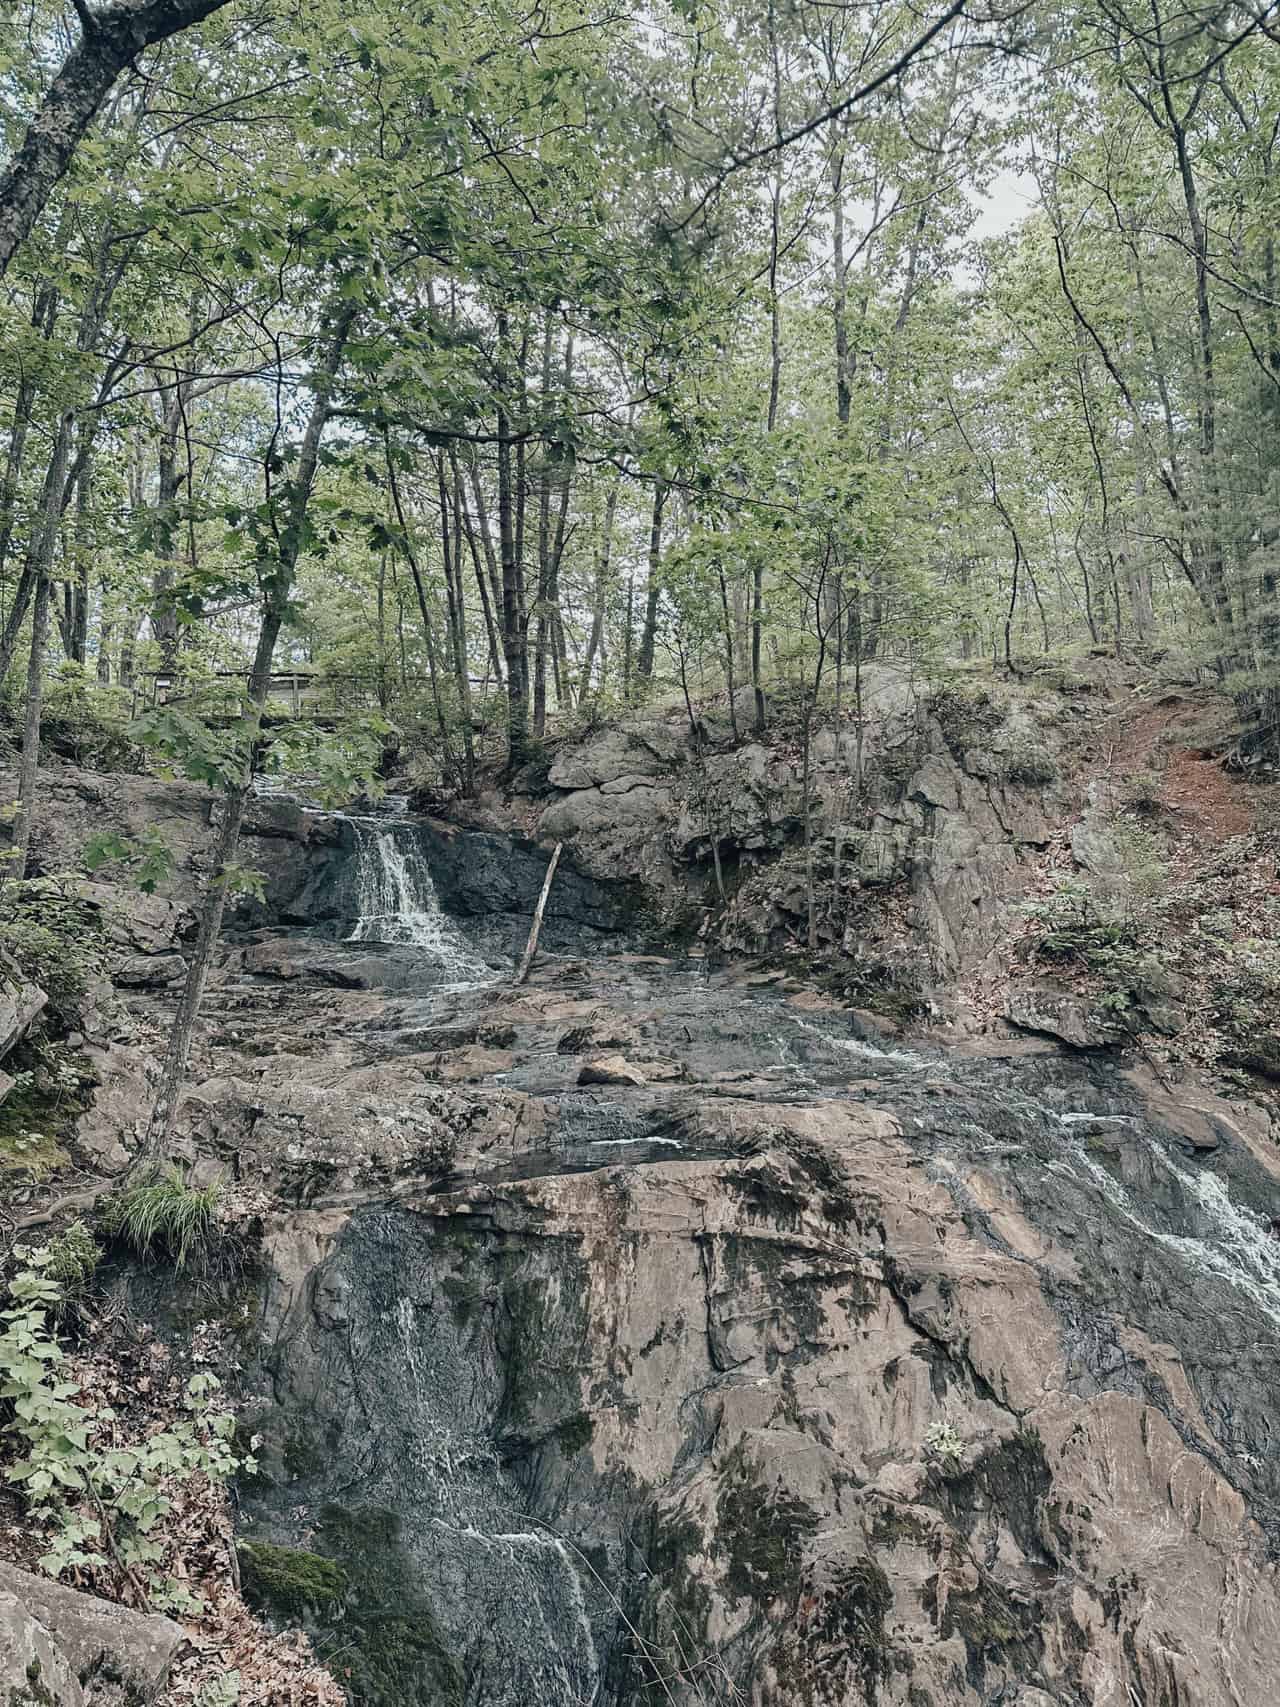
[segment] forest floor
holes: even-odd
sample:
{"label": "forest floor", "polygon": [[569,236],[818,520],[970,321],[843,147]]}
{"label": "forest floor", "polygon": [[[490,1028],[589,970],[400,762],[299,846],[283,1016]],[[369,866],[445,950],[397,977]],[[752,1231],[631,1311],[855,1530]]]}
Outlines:
{"label": "forest floor", "polygon": [[[1118,706],[1080,757],[1076,780],[1085,807],[1077,820],[1062,825],[1042,853],[1028,891],[1024,922],[968,985],[975,1007],[997,1016],[1006,990],[1030,971],[1071,988],[1116,1022],[1118,1042],[1127,1036],[1163,1076],[1197,1067],[1232,1089],[1274,1100],[1280,1070],[1280,786],[1227,768],[1219,754],[1230,707],[1213,695],[1169,693],[1150,706],[1136,698]],[[1115,868],[1080,872],[1082,832],[1102,824],[1115,852]]]}

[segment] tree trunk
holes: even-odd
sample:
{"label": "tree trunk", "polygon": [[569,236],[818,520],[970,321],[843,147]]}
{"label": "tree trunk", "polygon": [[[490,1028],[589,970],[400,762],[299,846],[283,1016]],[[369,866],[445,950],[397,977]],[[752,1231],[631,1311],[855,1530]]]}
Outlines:
{"label": "tree trunk", "polygon": [[660,476],[655,484],[651,521],[645,615],[636,664],[636,672],[646,683],[652,679],[656,639],[657,615],[660,589],[659,574],[661,559],[663,516],[666,498],[666,483]]}
{"label": "tree trunk", "polygon": [[9,874],[14,882],[20,882],[25,878],[30,849],[38,783],[45,647],[50,603],[51,575],[47,566],[39,575],[33,606],[31,635],[27,676],[24,729],[19,768],[18,814],[14,829],[13,849]]}
{"label": "tree trunk", "polygon": [[60,420],[39,529],[29,554],[36,576],[27,677],[23,743],[20,757],[18,817],[14,827],[13,843],[14,853],[9,873],[16,882],[25,876],[33,826],[38,779],[40,726],[42,709],[45,644],[48,622],[53,558],[61,516],[60,496],[66,477],[73,422],[70,412]]}
{"label": "tree trunk", "polygon": [[178,496],[184,476],[179,470],[178,440],[185,403],[183,383],[159,393],[161,401],[157,497],[154,528],[157,563],[153,580],[151,625],[159,649],[161,670],[175,672],[178,663],[179,625],[174,596],[178,571],[177,546]]}
{"label": "tree trunk", "polygon": [[423,637],[427,655],[430,688],[445,767],[450,771],[457,770],[440,688],[440,664],[435,639],[434,625],[420,568],[412,543],[388,437],[385,442],[390,491],[401,535],[401,547],[410,568],[423,628]]}
{"label": "tree trunk", "polygon": [[522,613],[523,593],[521,560],[522,510],[515,487],[523,474],[522,458],[515,459],[517,465],[513,475],[513,448],[507,394],[514,378],[509,371],[510,345],[509,320],[505,311],[498,315],[498,336],[502,370],[499,376],[499,401],[497,413],[498,509],[499,552],[502,576],[501,606],[504,656],[507,675],[507,700],[508,766],[513,772],[527,761],[529,748],[529,715]]}
{"label": "tree trunk", "polygon": [[523,985],[526,981],[536,953],[546,907],[562,850],[563,844],[557,841],[547,869],[524,952],[514,980],[516,986]]}
{"label": "tree trunk", "polygon": [[475,793],[475,760],[471,711],[469,670],[466,651],[465,612],[461,558],[461,528],[457,513],[456,489],[453,502],[454,524],[451,535],[449,490],[445,475],[444,459],[441,454],[437,459],[437,481],[440,512],[443,564],[445,577],[450,650],[459,704],[463,752],[462,794],[470,799]]}
{"label": "tree trunk", "polygon": [[262,615],[249,682],[248,698],[239,733],[244,768],[237,785],[228,791],[214,857],[214,874],[206,891],[197,939],[170,1036],[160,1084],[145,1139],[129,1169],[130,1174],[153,1172],[165,1158],[186,1073],[192,1039],[224,913],[229,871],[233,866],[256,765],[263,712],[269,697],[274,650],[288,606],[303,538],[306,514],[317,472],[321,440],[330,409],[330,401],[356,311],[354,304],[347,304],[334,323],[323,368],[316,377],[313,398],[299,454],[298,469],[289,497],[286,524],[281,532],[275,573],[264,583]]}
{"label": "tree trunk", "polygon": [[476,528],[482,546],[488,579],[491,605],[497,624],[503,609],[503,594],[500,562],[494,550],[483,486],[478,469],[473,463],[470,469],[470,482],[476,517]]}
{"label": "tree trunk", "polygon": [[82,453],[77,459],[80,465],[76,488],[76,517],[74,533],[74,577],[70,612],[68,658],[81,667],[86,663],[87,653],[91,550],[90,531],[90,508],[92,467],[91,428],[82,421],[80,429],[82,440]]}
{"label": "tree trunk", "polygon": [[[32,418],[37,389],[34,377],[25,373],[17,386],[3,480],[0,484],[0,584],[3,580],[14,529],[14,512],[26,441]],[[59,297],[53,286],[47,284],[37,293],[31,316],[31,325],[47,341],[51,339],[56,321]]]}
{"label": "tree trunk", "polygon": [[0,277],[4,276],[17,249],[30,232],[118,75],[147,47],[188,28],[216,12],[227,0],[118,0],[91,15],[84,4],[77,7],[85,32],[63,63],[27,130],[22,144],[0,179]]}
{"label": "tree trunk", "polygon": [[[533,731],[539,738],[545,733],[548,615],[547,604],[551,548],[551,447],[544,435],[540,442],[540,467],[538,473],[537,579],[534,612],[535,627],[532,702]],[[553,320],[550,310],[546,314],[542,349],[541,378],[539,405],[544,417],[548,409],[552,385]]]}
{"label": "tree trunk", "polygon": [[[484,618],[490,667],[499,688],[503,687],[504,679],[501,657],[501,649],[495,618],[496,597],[491,601],[491,586],[486,580],[477,533],[480,527],[485,531],[484,550],[492,576],[492,546],[487,536],[487,524],[482,517],[473,522],[462,488],[461,474],[455,450],[451,448],[450,455],[452,477],[458,496],[461,519],[472,561]],[[497,595],[496,578],[494,578],[492,591]]]}
{"label": "tree trunk", "polygon": [[590,690],[592,670],[596,656],[601,652],[604,630],[612,540],[621,485],[621,474],[610,488],[606,500],[601,542],[596,558],[592,602],[592,625],[579,677],[578,698],[580,703],[585,700]]}
{"label": "tree trunk", "polygon": [[734,634],[724,569],[719,567],[718,575],[725,640],[725,653],[729,716],[733,741],[736,747],[740,739],[735,702],[736,685],[734,667]]}
{"label": "tree trunk", "polygon": [[15,596],[0,638],[0,683],[7,676],[16,651],[22,627],[41,576],[52,559],[58,531],[69,493],[68,458],[74,417],[67,413],[61,418],[41,495],[39,528],[29,544]]}

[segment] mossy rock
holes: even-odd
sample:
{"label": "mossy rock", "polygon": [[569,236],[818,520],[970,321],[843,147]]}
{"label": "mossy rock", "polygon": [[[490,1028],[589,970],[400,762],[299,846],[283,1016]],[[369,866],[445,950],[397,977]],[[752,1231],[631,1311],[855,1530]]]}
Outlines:
{"label": "mossy rock", "polygon": [[313,1636],[321,1658],[332,1656],[334,1674],[347,1690],[353,1707],[463,1707],[464,1681],[461,1665],[448,1649],[429,1602],[420,1586],[420,1571],[400,1540],[400,1520],[395,1513],[376,1507],[351,1509],[329,1504],[321,1510],[318,1540],[340,1562],[352,1586],[340,1628]]}
{"label": "mossy rock", "polygon": [[1261,1030],[1234,1042],[1223,1052],[1221,1059],[1224,1064],[1238,1068],[1275,1082],[1280,1082],[1280,1038],[1273,1033]]}
{"label": "mossy rock", "polygon": [[26,1668],[25,1684],[10,1687],[7,1707],[58,1707],[58,1699],[43,1683],[40,1662],[34,1658]]}
{"label": "mossy rock", "polygon": [[577,1411],[562,1421],[555,1430],[555,1436],[558,1447],[565,1456],[574,1456],[586,1449],[594,1436],[594,1421],[587,1411]]}
{"label": "mossy rock", "polygon": [[344,1568],[331,1559],[307,1551],[263,1542],[241,1542],[237,1549],[243,1594],[250,1606],[285,1624],[302,1624],[340,1612],[350,1588],[350,1580]]}
{"label": "mossy rock", "polygon": [[31,1042],[22,1042],[7,1057],[4,1069],[18,1081],[0,1104],[0,1174],[8,1172],[43,1179],[69,1164],[68,1146],[73,1143],[78,1122],[92,1102],[93,1076],[85,1056],[62,1052],[58,1064],[76,1075],[74,1083],[52,1079],[50,1063]]}
{"label": "mossy rock", "polygon": [[804,1541],[818,1528],[819,1514],[803,1500],[781,1488],[768,1488],[755,1481],[740,1454],[721,1497],[718,1539],[728,1566],[726,1574],[729,1592],[737,1600],[753,1600],[763,1607],[795,1590],[802,1574]]}

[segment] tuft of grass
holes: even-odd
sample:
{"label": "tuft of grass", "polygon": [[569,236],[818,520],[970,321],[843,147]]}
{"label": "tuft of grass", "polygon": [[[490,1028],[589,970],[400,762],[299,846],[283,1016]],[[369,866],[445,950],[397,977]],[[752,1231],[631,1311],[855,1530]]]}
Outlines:
{"label": "tuft of grass", "polygon": [[103,1232],[123,1242],[144,1259],[167,1257],[181,1270],[193,1256],[204,1255],[216,1238],[216,1216],[221,1194],[219,1186],[192,1187],[176,1169],[130,1185],[104,1200],[99,1214]]}

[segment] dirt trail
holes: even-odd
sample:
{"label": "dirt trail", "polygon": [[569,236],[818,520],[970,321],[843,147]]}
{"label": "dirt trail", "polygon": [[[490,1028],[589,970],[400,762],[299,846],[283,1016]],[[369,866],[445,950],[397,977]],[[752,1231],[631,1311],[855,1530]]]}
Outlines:
{"label": "dirt trail", "polygon": [[[1204,753],[1206,704],[1194,699],[1172,695],[1132,718],[1121,712],[1122,724],[1110,755],[1118,778],[1149,770],[1160,774],[1159,803],[1176,819],[1179,830],[1202,842],[1220,842],[1249,832],[1255,827],[1257,794],[1253,786],[1228,774],[1217,759]],[[1161,764],[1161,747],[1167,755]]]}

